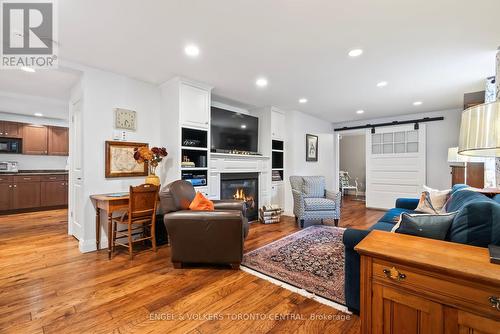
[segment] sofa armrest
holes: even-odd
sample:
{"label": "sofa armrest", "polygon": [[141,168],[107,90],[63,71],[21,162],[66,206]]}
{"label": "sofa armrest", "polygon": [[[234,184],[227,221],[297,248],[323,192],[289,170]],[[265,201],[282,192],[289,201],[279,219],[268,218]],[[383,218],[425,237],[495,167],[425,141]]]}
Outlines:
{"label": "sofa armrest", "polygon": [[371,231],[369,230],[361,230],[348,228],[344,231],[343,238],[343,242],[346,249],[354,249],[354,247],[366,237]]}
{"label": "sofa armrest", "polygon": [[164,222],[170,238],[172,262],[215,263],[237,263],[241,262],[243,254],[244,227],[243,225],[244,219],[241,212],[236,210],[226,211],[202,211],[180,210],[182,211],[172,212],[164,215]]}
{"label": "sofa armrest", "polygon": [[359,313],[360,309],[360,256],[353,248],[371,232],[367,230],[345,229],[343,236],[343,241],[345,248],[345,261],[344,270],[345,280],[344,288],[346,307],[355,313]]}
{"label": "sofa armrest", "polygon": [[414,210],[417,208],[419,201],[419,199],[417,198],[399,198],[396,200],[395,207],[398,208],[406,209],[410,210]]}
{"label": "sofa armrest", "polygon": [[241,200],[213,200],[215,210],[235,210],[243,212],[245,211],[245,202]]}

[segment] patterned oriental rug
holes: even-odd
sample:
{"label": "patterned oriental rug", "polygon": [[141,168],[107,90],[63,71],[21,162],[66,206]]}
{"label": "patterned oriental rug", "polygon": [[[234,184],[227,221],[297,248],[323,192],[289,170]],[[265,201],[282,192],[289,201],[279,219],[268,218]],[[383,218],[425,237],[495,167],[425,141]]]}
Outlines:
{"label": "patterned oriental rug", "polygon": [[251,273],[255,271],[259,277],[266,279],[266,276],[271,278],[288,284],[299,289],[302,289],[310,293],[312,300],[317,295],[335,303],[345,305],[344,292],[344,246],[342,242],[343,233],[345,229],[322,225],[309,227],[243,255],[242,269]]}

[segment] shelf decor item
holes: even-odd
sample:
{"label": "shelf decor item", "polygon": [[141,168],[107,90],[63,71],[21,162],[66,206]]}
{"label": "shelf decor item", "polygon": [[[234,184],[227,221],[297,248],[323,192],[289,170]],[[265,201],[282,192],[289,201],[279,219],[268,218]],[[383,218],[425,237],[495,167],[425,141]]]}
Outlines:
{"label": "shelf decor item", "polygon": [[147,143],[128,142],[116,141],[105,141],[105,178],[124,177],[148,176],[148,164],[145,162],[138,164],[134,158],[134,153],[136,148],[149,148]]}
{"label": "shelf decor item", "polygon": [[306,161],[311,162],[317,162],[318,160],[318,136],[309,134],[306,134]]}
{"label": "shelf decor item", "polygon": [[158,186],[160,185],[160,181],[159,177],[155,173],[156,169],[159,164],[168,154],[165,148],[163,146],[162,148],[154,147],[151,150],[147,147],[135,147],[134,150],[134,158],[138,164],[145,163],[149,166],[149,175],[147,175],[145,182],[147,184],[152,184]]}

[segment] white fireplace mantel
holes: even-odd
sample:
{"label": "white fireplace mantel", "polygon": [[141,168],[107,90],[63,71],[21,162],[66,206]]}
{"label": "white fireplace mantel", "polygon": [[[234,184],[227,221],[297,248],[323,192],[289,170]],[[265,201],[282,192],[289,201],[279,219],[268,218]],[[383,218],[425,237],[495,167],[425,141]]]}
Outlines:
{"label": "white fireplace mantel", "polygon": [[220,199],[221,173],[242,173],[255,172],[259,173],[259,205],[264,205],[269,204],[269,195],[271,184],[271,174],[270,157],[257,155],[246,155],[219,153],[210,153],[209,188],[209,199]]}

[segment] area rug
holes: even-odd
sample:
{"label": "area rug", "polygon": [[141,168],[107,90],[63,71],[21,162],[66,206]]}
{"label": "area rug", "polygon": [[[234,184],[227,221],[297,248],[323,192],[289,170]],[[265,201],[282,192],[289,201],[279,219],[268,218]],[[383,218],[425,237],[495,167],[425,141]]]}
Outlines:
{"label": "area rug", "polygon": [[342,237],[345,229],[331,226],[311,226],[267,245],[245,254],[242,263],[243,269],[248,268],[254,271],[270,278],[280,281],[308,292],[313,296],[320,296],[337,304],[345,305],[344,292],[344,248]]}

